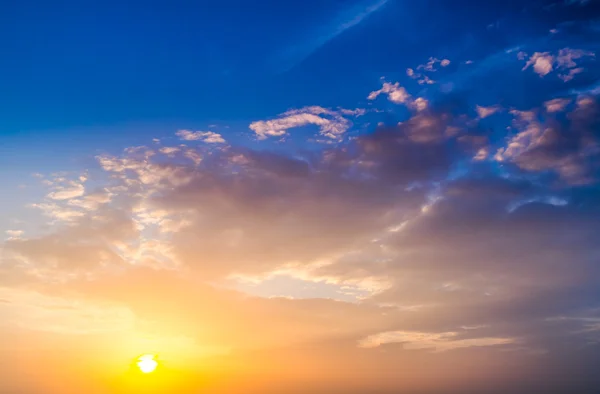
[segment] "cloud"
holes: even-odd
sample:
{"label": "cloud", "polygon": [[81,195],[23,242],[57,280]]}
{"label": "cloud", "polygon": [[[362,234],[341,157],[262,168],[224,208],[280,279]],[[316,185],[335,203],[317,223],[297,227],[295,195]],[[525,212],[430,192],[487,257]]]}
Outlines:
{"label": "cloud", "polygon": [[187,141],[196,141],[200,140],[206,143],[224,143],[226,142],[223,137],[219,134],[211,131],[196,131],[184,130],[180,130],[175,133],[181,139]]}
{"label": "cloud", "polygon": [[180,151],[180,148],[176,147],[163,147],[159,149],[160,154],[161,153],[170,156],[172,156]]}
{"label": "cloud", "polygon": [[384,94],[388,95],[388,100],[396,104],[404,104],[409,108],[421,111],[425,110],[429,104],[428,100],[421,97],[414,99],[411,96],[404,87],[400,86],[398,82],[394,83],[384,82],[381,89],[370,92],[367,98],[369,100],[375,100],[379,95]]}
{"label": "cloud", "polygon": [[476,111],[478,115],[479,118],[482,119],[492,115],[496,113],[501,110],[501,107],[497,106],[498,105],[487,107],[477,105],[476,107]]}
{"label": "cloud", "polygon": [[[534,71],[542,77],[547,75],[553,71],[558,70],[559,72],[558,77],[565,82],[572,80],[576,74],[583,73],[584,67],[577,67],[576,60],[595,57],[595,53],[579,49],[563,48],[553,55],[548,52],[535,52],[527,61],[522,70],[526,70],[531,66],[533,66]],[[519,51],[518,58],[523,61],[528,54]]]}
{"label": "cloud", "polygon": [[[268,381],[326,382],[343,390],[385,380],[391,392],[410,391],[431,381],[431,393],[448,386],[472,388],[473,379],[505,381],[542,373],[550,368],[594,378],[596,370],[580,368],[597,359],[597,346],[589,343],[597,334],[600,270],[597,263],[598,205],[598,102],[593,96],[544,100],[529,110],[512,110],[500,117],[493,134],[477,120],[491,114],[496,107],[470,107],[455,97],[428,100],[412,96],[397,83],[386,83],[368,96],[373,100],[384,93],[390,101],[405,105],[410,111],[367,112],[373,128],[342,138],[351,127],[350,116],[365,116],[367,111],[309,107],[288,111],[273,119],[255,122],[250,126],[257,136],[284,136],[293,127],[313,125],[337,143],[299,151],[288,145],[255,149],[234,144],[218,150],[200,143],[172,148],[138,146],[99,156],[90,171],[74,176],[42,176],[53,193],[86,181],[84,194],[64,199],[43,198],[33,205],[56,221],[27,233],[27,238],[12,237],[0,244],[0,301],[3,329],[28,339],[27,346],[45,348],[33,340],[41,336],[58,348],[55,368],[75,365],[104,349],[112,363],[110,369],[149,347],[172,352],[172,361],[190,365],[216,365],[230,380],[261,367]],[[11,354],[14,341],[6,340],[0,349]],[[405,371],[406,379],[395,379],[398,369]],[[31,368],[19,363],[20,377]],[[75,344],[86,335],[87,347]],[[78,361],[63,361],[68,352]],[[373,370],[364,383],[364,369]],[[186,352],[203,355],[199,361]],[[68,334],[69,344],[59,341]]]}
{"label": "cloud", "polygon": [[398,82],[393,84],[388,82],[384,82],[382,88],[378,90],[372,92],[367,96],[368,100],[374,100],[381,94],[388,94],[388,100],[394,103],[398,104],[405,103],[409,100],[410,96],[404,87],[400,86]]}
{"label": "cloud", "polygon": [[262,121],[256,121],[251,123],[249,127],[257,135],[258,139],[265,139],[269,137],[279,137],[287,135],[289,129],[310,125],[315,125],[319,127],[319,134],[324,137],[334,140],[342,138],[343,134],[352,126],[352,121],[341,115],[353,115],[358,116],[363,114],[362,110],[358,112],[345,110],[336,111],[317,106],[313,106],[295,110],[290,110],[282,114],[278,118]]}
{"label": "cloud", "polygon": [[[520,131],[508,140],[506,146],[499,149],[495,156],[496,160],[512,162],[522,169],[528,171],[552,171],[556,173],[565,181],[571,183],[580,184],[591,183],[597,169],[596,158],[598,154],[597,146],[600,142],[597,135],[593,130],[598,121],[598,115],[597,104],[593,98],[583,97],[578,100],[576,108],[569,114],[566,121],[559,121],[549,120],[545,123],[541,121],[535,113],[528,111],[510,111],[515,117],[515,125]],[[546,107],[554,111],[564,107],[565,102],[547,102]]]}
{"label": "cloud", "polygon": [[5,232],[9,237],[9,239],[13,239],[20,238],[24,233],[24,231],[22,230],[6,230]]}
{"label": "cloud", "polygon": [[67,200],[73,198],[82,196],[85,192],[85,188],[83,184],[81,184],[85,181],[71,181],[60,177],[50,182],[53,186],[53,191],[48,194],[47,197],[53,200]]}
{"label": "cloud", "polygon": [[430,57],[427,63],[419,65],[415,69],[420,70],[434,72],[438,70],[434,67],[438,64],[444,67],[448,66],[450,64],[450,60],[446,59],[442,59],[442,60],[439,59],[434,57]]}
{"label": "cloud", "polygon": [[457,339],[458,332],[429,333],[398,331],[385,332],[367,337],[359,342],[359,346],[367,348],[377,347],[389,343],[402,343],[405,349],[432,349],[437,352],[442,352],[462,348],[475,347],[494,346],[512,344],[516,342],[514,338],[491,338],[487,337],[479,338]]}
{"label": "cloud", "polygon": [[548,113],[562,112],[571,101],[571,99],[561,98],[557,98],[545,102],[544,104],[545,108]]}
{"label": "cloud", "polygon": [[314,52],[345,32],[359,25],[366,20],[374,13],[380,10],[387,4],[389,0],[379,0],[375,1],[361,1],[356,5],[340,10],[334,18],[328,23],[311,32],[308,39],[304,42],[290,46],[273,58],[280,66],[282,63],[282,71],[287,71],[307,58]]}
{"label": "cloud", "polygon": [[531,66],[533,66],[534,71],[541,76],[544,76],[550,73],[553,69],[554,57],[547,52],[535,52],[529,59],[525,65],[521,70],[525,70]]}
{"label": "cloud", "polygon": [[451,61],[448,59],[439,59],[434,57],[430,57],[427,63],[419,65],[415,68],[406,68],[406,75],[413,79],[416,79],[420,85],[430,85],[436,82],[427,75],[426,73],[430,74],[438,71],[437,66],[446,67],[450,65]]}

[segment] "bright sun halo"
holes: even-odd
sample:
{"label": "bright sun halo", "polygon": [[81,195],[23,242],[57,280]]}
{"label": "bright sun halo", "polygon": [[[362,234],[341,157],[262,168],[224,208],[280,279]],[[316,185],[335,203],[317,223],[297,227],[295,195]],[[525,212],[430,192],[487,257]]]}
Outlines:
{"label": "bright sun halo", "polygon": [[137,365],[141,372],[146,373],[150,373],[154,371],[157,367],[158,363],[155,359],[155,355],[149,354],[148,354],[140,356],[137,360]]}

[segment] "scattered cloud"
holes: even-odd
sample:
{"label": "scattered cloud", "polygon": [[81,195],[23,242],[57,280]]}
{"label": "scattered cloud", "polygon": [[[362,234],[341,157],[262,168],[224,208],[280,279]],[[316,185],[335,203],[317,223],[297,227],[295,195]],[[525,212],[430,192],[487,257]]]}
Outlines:
{"label": "scattered cloud", "polygon": [[370,348],[379,346],[390,343],[402,343],[405,349],[432,349],[437,352],[442,352],[461,348],[493,346],[513,344],[517,341],[513,338],[492,338],[488,337],[478,338],[461,339],[457,338],[458,332],[429,333],[423,332],[391,331],[369,336],[358,343],[360,347]]}
{"label": "scattered cloud", "polygon": [[[595,177],[596,169],[595,158],[599,152],[596,147],[600,144],[598,137],[593,130],[598,121],[598,105],[594,99],[589,97],[583,97],[577,100],[576,108],[568,114],[568,120],[561,122],[556,122],[549,120],[545,122],[533,111],[524,111],[512,110],[511,114],[515,116],[514,125],[519,131],[516,135],[508,139],[506,146],[499,149],[494,158],[499,161],[510,161],[525,171],[552,171],[559,175],[561,179],[568,183],[575,184],[583,184],[590,183]],[[553,100],[545,103],[548,113],[562,110],[568,102]]]}
{"label": "scattered cloud", "polygon": [[525,70],[531,66],[533,66],[534,71],[541,76],[544,76],[550,73],[553,69],[553,65],[555,58],[548,53],[550,52],[535,52],[529,59],[525,65],[521,70]]}
{"label": "scattered cloud", "polygon": [[176,132],[176,135],[181,139],[187,141],[196,141],[200,140],[206,143],[224,143],[226,142],[223,137],[219,134],[211,131],[192,131],[183,129]]}
{"label": "scattered cloud", "polygon": [[425,98],[418,97],[414,100],[404,87],[400,86],[398,82],[394,83],[384,82],[382,88],[370,93],[367,98],[369,100],[375,100],[380,94],[387,94],[388,100],[396,104],[403,104],[412,109],[419,111],[423,111],[428,107],[429,103]]}
{"label": "scattered cloud", "polygon": [[20,238],[24,233],[24,231],[22,230],[7,230],[4,232],[8,235],[9,239],[13,239]]}
{"label": "scattered cloud", "polygon": [[452,62],[448,59],[439,59],[434,57],[430,57],[427,63],[419,65],[415,68],[406,68],[406,75],[413,79],[416,79],[420,85],[429,84],[434,84],[435,82],[428,74],[430,74],[438,71],[439,69],[435,67],[441,66],[443,68],[449,66]]}
{"label": "scattered cloud", "polygon": [[[572,80],[576,74],[583,73],[584,67],[577,67],[578,64],[574,61],[589,58],[595,58],[595,53],[579,49],[564,48],[553,54],[546,52],[536,52],[530,56],[522,70],[525,70],[532,66],[534,71],[542,77],[556,70],[558,71],[558,77],[565,82]],[[518,58],[523,61],[527,55],[525,52],[519,52]]]}
{"label": "scattered cloud", "polygon": [[497,105],[486,107],[477,105],[476,107],[476,111],[480,119],[483,119],[492,115],[496,113],[502,109],[501,107]]}
{"label": "scattered cloud", "polygon": [[333,19],[327,24],[316,29],[309,33],[309,38],[304,42],[291,45],[277,55],[274,59],[281,67],[282,71],[287,71],[310,56],[314,52],[348,30],[359,25],[385,6],[389,0],[377,0],[373,1],[360,2],[356,5],[341,9]]}
{"label": "scattered cloud", "polygon": [[557,98],[545,102],[544,104],[545,108],[548,113],[562,112],[571,101],[571,99],[563,98]]}
{"label": "scattered cloud", "polygon": [[312,106],[294,110],[290,110],[282,114],[278,118],[262,121],[256,121],[251,123],[249,127],[257,135],[258,139],[265,139],[269,137],[280,137],[286,135],[289,129],[310,125],[314,125],[318,126],[320,135],[334,140],[342,138],[343,134],[352,126],[352,122],[343,115],[350,115],[359,116],[364,114],[363,110],[341,110],[337,111],[317,106]]}
{"label": "scattered cloud", "polygon": [[398,82],[393,84],[388,82],[384,82],[382,88],[378,90],[372,92],[367,96],[368,100],[374,100],[381,94],[387,94],[388,100],[394,103],[399,104],[408,102],[410,96],[404,87],[400,86]]}

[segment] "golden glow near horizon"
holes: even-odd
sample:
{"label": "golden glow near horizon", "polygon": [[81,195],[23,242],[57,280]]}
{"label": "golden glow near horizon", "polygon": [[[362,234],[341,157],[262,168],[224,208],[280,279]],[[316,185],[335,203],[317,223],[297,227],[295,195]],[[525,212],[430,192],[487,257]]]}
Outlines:
{"label": "golden glow near horizon", "polygon": [[151,373],[155,371],[159,363],[155,360],[156,356],[151,354],[146,354],[141,356],[137,359],[137,363],[136,363],[141,372],[142,372],[146,374]]}

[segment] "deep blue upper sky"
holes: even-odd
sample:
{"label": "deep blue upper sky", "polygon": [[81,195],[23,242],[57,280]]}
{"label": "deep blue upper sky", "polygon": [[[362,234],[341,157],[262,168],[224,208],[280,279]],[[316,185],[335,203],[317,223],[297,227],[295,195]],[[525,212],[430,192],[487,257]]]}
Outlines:
{"label": "deep blue upper sky", "polygon": [[[299,2],[277,1],[175,1],[137,2],[95,1],[32,1],[4,2],[0,7],[0,20],[2,115],[0,119],[0,135],[5,144],[0,166],[15,166],[24,153],[35,158],[51,145],[62,158],[87,147],[106,150],[114,139],[117,145],[135,143],[142,136],[170,133],[179,128],[204,128],[214,123],[231,125],[231,133],[248,133],[247,123],[308,105],[353,108],[366,105],[366,93],[376,88],[380,77],[399,81],[409,89],[417,90],[430,100],[451,90],[455,95],[485,105],[499,103],[526,108],[562,90],[593,85],[595,75],[583,75],[566,86],[560,81],[546,83],[520,72],[520,63],[512,56],[504,56],[506,49],[530,46],[533,52],[559,48],[569,43],[577,33],[579,47],[594,47],[594,37],[582,33],[580,24],[571,25],[569,36],[548,37],[549,30],[567,22],[592,21],[598,6],[594,2],[541,0],[508,2],[365,0],[312,0]],[[450,58],[453,63],[439,84],[424,88],[406,77],[405,69],[425,63],[430,56]],[[29,146],[28,152],[16,152],[25,140]],[[463,64],[467,59],[475,62],[468,68]]]}
{"label": "deep blue upper sky", "polygon": [[526,41],[547,31],[561,21],[581,17],[582,7],[563,7],[557,12],[539,7],[540,2],[407,1],[391,0],[359,23],[336,36],[339,27],[377,2],[370,0],[350,1],[311,0],[299,2],[275,1],[169,1],[145,2],[73,1],[56,2],[36,1],[5,2],[0,9],[0,34],[2,38],[2,73],[0,81],[4,99],[0,128],[5,135],[31,130],[54,129],[167,119],[192,121],[249,119],[273,115],[286,109],[318,102],[322,105],[354,105],[380,76],[401,73],[410,65],[421,63],[430,56],[479,57]]}

